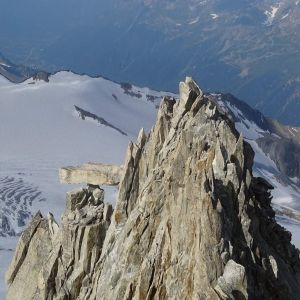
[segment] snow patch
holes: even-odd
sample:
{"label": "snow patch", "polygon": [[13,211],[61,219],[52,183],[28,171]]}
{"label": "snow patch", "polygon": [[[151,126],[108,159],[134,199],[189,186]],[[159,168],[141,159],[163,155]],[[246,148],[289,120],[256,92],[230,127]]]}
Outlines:
{"label": "snow patch", "polygon": [[219,105],[226,111],[233,114],[236,118],[237,120],[235,124],[237,130],[242,133],[244,137],[251,140],[255,140],[259,138],[260,137],[262,137],[265,132],[253,122],[250,121],[244,117],[242,112],[236,107],[227,102],[226,104],[222,102],[221,97],[218,100]]}
{"label": "snow patch", "polygon": [[194,19],[187,24],[192,25],[198,23],[200,19],[200,17],[198,17]]}
{"label": "snow patch", "polygon": [[265,22],[266,25],[270,26],[272,25],[278,11],[280,7],[280,3],[276,5],[270,7],[270,10],[267,10],[263,13],[265,14],[267,18]]}
{"label": "snow patch", "polygon": [[1,66],[5,67],[10,68],[11,66],[4,63],[1,63],[0,61],[0,66]]}
{"label": "snow patch", "polygon": [[292,136],[295,136],[295,133],[290,129],[292,128],[288,128],[288,130]]}
{"label": "snow patch", "polygon": [[249,68],[243,68],[240,73],[239,76],[239,77],[244,78],[248,76],[249,74]]}

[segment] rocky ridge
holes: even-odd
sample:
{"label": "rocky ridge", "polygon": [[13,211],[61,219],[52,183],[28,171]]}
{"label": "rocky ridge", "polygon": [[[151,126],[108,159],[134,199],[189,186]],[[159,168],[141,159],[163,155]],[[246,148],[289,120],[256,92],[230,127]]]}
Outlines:
{"label": "rocky ridge", "polygon": [[[257,127],[261,131],[258,137],[254,138],[259,146],[274,162],[279,170],[288,177],[295,178],[295,177],[300,179],[300,128],[298,127],[286,126],[277,121],[277,120],[265,117],[262,113],[252,108],[244,102],[237,99],[230,94],[216,94],[217,101],[232,117],[235,123],[243,123],[246,128],[250,130],[249,124],[246,122],[252,122],[252,125]],[[232,108],[237,110],[235,112],[230,109]]]}
{"label": "rocky ridge", "polygon": [[24,81],[31,77],[35,80],[43,80],[47,82],[49,81],[48,79],[49,75],[48,73],[40,70],[21,65],[14,64],[0,53],[0,75],[4,76],[6,78],[10,81],[14,83],[19,83]]}
{"label": "rocky ridge", "polygon": [[164,97],[159,110],[156,123],[148,136],[141,130],[137,143],[129,144],[119,189],[118,199],[114,212],[111,205],[104,203],[103,190],[97,185],[69,193],[67,197],[67,205],[60,227],[54,220],[51,214],[46,219],[38,213],[21,237],[7,276],[9,287],[7,299],[188,299],[297,299],[300,291],[300,268],[299,251],[290,243],[291,235],[276,223],[274,211],[270,207],[272,186],[263,179],[253,177],[252,168],[254,153],[251,147],[235,129],[234,124],[213,98],[205,96],[193,80],[189,78],[180,84],[180,101]]}

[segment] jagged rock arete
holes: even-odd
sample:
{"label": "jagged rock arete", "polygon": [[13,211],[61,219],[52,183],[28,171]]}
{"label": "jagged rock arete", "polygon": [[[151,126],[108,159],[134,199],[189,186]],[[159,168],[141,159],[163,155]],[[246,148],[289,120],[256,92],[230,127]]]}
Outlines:
{"label": "jagged rock arete", "polygon": [[252,165],[254,153],[250,146],[236,131],[232,122],[211,98],[205,96],[193,80],[189,78],[180,84],[180,101],[166,98],[162,101],[155,126],[147,136],[142,130],[137,142],[129,145],[115,209],[103,202],[103,190],[94,186],[67,194],[67,209],[62,218],[62,224],[58,226],[51,215],[44,219],[39,213],[21,237],[15,256],[7,274],[8,290],[7,300],[24,299],[224,299],[300,299],[300,268],[299,251],[290,243],[292,235],[276,223],[271,205],[270,186],[264,179],[252,177]]}

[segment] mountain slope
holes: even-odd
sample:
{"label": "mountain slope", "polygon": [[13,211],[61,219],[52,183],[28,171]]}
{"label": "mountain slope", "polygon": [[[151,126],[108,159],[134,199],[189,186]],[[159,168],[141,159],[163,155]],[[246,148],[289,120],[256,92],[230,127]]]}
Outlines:
{"label": "mountain slope", "polygon": [[141,131],[137,141],[129,144],[124,165],[124,172],[119,187],[118,199],[114,211],[110,204],[104,202],[104,191],[95,185],[68,193],[66,209],[60,227],[50,214],[47,219],[38,213],[21,237],[16,254],[6,276],[9,287],[7,299],[87,299],[276,299],[296,299],[300,291],[300,262],[299,251],[290,243],[291,235],[275,222],[275,214],[270,205],[271,199],[269,189],[273,187],[264,179],[252,175],[254,151],[235,128],[233,123],[212,98],[205,97],[194,81],[189,78],[180,83],[180,101],[168,97],[164,98],[158,111],[157,120],[149,135]]}
{"label": "mountain slope", "polygon": [[[292,0],[235,1],[215,0],[204,1],[196,0],[171,0],[151,1],[133,0],[91,1],[83,4],[81,0],[45,1],[41,4],[33,0],[22,3],[16,0],[0,3],[0,36],[1,50],[14,61],[26,65],[35,66],[52,71],[60,69],[70,69],[76,72],[98,75],[99,70],[107,77],[166,90],[177,90],[176,84],[183,76],[191,75],[199,80],[207,91],[230,91],[262,111],[265,115],[274,117],[287,124],[300,125],[298,116],[300,111],[299,99],[300,89],[299,67],[300,63],[299,51],[300,47],[300,6],[298,1]],[[12,23],[12,15],[18,16],[19,23]]]}
{"label": "mountain slope", "polygon": [[[266,117],[258,111],[253,109],[243,102],[228,94],[220,94],[215,96],[221,107],[231,116],[235,123],[237,128],[256,150],[256,154],[254,170],[261,173],[266,172],[272,174],[270,181],[273,177],[275,187],[279,184],[281,192],[284,190],[283,186],[292,187],[293,192],[289,191],[286,196],[289,198],[290,204],[294,202],[295,208],[299,209],[298,205],[299,201],[300,175],[299,171],[300,159],[299,153],[300,149],[300,128],[295,127],[285,126],[274,120]],[[294,193],[295,198],[292,197]]]}
{"label": "mountain slope", "polygon": [[[134,141],[141,126],[149,133],[156,116],[158,106],[163,95],[178,96],[169,93],[153,91],[147,88],[139,88],[126,83],[118,84],[103,78],[94,78],[74,74],[70,72],[61,72],[49,77],[49,82],[30,79],[20,84],[14,84],[0,76],[0,124],[0,138],[2,142],[0,149],[0,236],[0,253],[9,260],[16,241],[15,235],[21,232],[35,213],[39,210],[45,215],[50,209],[58,221],[63,211],[65,194],[72,187],[60,185],[58,179],[58,168],[67,165],[78,165],[88,161],[120,164],[123,160],[123,154],[130,140]],[[237,128],[252,146],[256,153],[254,160],[254,175],[266,177],[275,187],[274,200],[278,220],[293,233],[293,242],[300,248],[299,211],[300,195],[298,173],[289,173],[290,169],[283,158],[272,161],[268,148],[262,146],[266,153],[260,148],[262,142],[272,138],[291,140],[297,145],[297,128],[286,127],[267,118],[244,103],[229,95],[213,94],[208,96],[216,99],[223,110],[227,111],[235,122]],[[115,203],[117,190],[112,187],[106,189],[106,200]],[[290,157],[296,152],[290,150]],[[5,269],[1,264],[1,273]],[[294,165],[297,161],[295,155]]]}
{"label": "mountain slope", "polygon": [[5,77],[12,82],[17,83],[24,81],[32,76],[43,77],[47,80],[47,73],[27,67],[21,65],[17,65],[13,63],[7,59],[0,53],[0,75],[4,76]]}

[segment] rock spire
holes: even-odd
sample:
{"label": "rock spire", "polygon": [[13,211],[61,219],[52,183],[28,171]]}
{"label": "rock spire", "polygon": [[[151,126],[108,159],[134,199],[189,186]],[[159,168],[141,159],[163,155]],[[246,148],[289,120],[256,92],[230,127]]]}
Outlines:
{"label": "rock spire", "polygon": [[38,213],[20,239],[15,256],[7,273],[7,281],[9,285],[7,300],[74,299],[221,299],[300,299],[300,268],[299,251],[290,243],[292,235],[276,223],[274,212],[271,207],[270,185],[264,179],[252,177],[252,166],[254,153],[251,147],[236,130],[233,123],[211,97],[206,96],[190,77],[180,84],[180,101],[165,97],[160,106],[155,126],[147,136],[142,130],[137,142],[129,144],[119,186],[119,192],[116,208],[104,203],[103,190],[94,185],[68,194],[66,210],[59,228],[52,217],[44,218]]}

